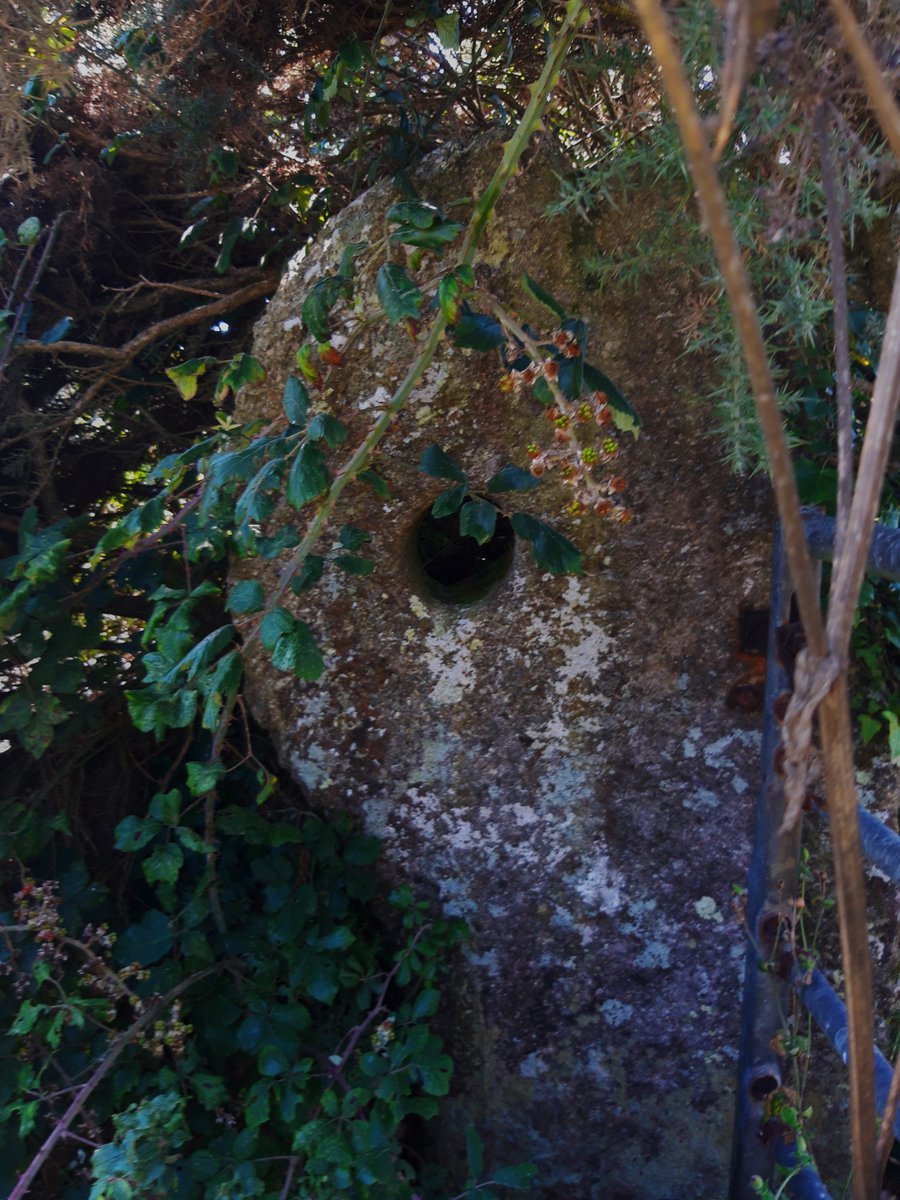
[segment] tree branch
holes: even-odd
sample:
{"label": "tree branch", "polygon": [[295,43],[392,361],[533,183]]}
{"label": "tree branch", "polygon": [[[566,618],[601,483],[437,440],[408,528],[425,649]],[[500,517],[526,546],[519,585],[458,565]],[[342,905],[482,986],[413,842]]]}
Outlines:
{"label": "tree branch", "polygon": [[69,1127],[84,1107],[93,1092],[106,1076],[129,1044],[156,1020],[157,1016],[193,984],[223,968],[226,964],[220,963],[196,972],[186,978],[145,1009],[129,1028],[112,1043],[91,1075],[78,1091],[65,1113],[61,1116],[9,1195],[8,1200],[23,1200],[40,1170],[49,1157],[56,1145],[68,1131]]}

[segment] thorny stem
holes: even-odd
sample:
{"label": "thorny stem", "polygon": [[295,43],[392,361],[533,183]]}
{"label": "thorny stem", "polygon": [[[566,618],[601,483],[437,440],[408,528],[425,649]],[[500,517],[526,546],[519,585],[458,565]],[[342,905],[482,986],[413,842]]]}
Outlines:
{"label": "thorny stem", "polygon": [[[502,159],[479,201],[469,224],[459,261],[460,265],[471,266],[490,218],[503,191],[518,168],[519,161],[534,131],[538,129],[551,92],[556,83],[571,42],[587,15],[583,0],[568,0],[565,17],[550,50],[539,80],[532,86],[530,102],[512,137],[504,146]],[[363,441],[333,481],[324,499],[310,521],[304,536],[282,571],[275,588],[268,598],[264,615],[276,607],[299,569],[318,540],[344,490],[369,463],[373,452],[429,368],[447,327],[447,318],[439,312],[418,355],[401,383]],[[254,641],[260,627],[258,623],[245,642],[245,646]]]}
{"label": "thorny stem", "polygon": [[900,1101],[900,1053],[898,1053],[895,1063],[890,1087],[881,1122],[876,1152],[876,1180],[880,1187],[882,1182],[895,1138],[894,1127]]}
{"label": "thorny stem", "polygon": [[[801,519],[788,446],[778,409],[758,316],[705,133],[667,20],[657,0],[634,0],[660,70],[679,126],[705,222],[718,259],[751,378],[759,420],[766,440],[771,475],[783,527],[788,558],[809,648],[814,660],[825,660],[829,652],[843,664],[847,645],[826,636]],[[871,1200],[875,1195],[874,1131],[875,1127],[872,992],[861,850],[858,825],[846,669],[841,670],[819,707],[829,801],[849,1030],[853,1193],[855,1200]],[[879,449],[886,460],[889,431],[877,422],[874,403],[867,443],[872,464],[865,478],[862,467],[845,540],[856,561],[838,562],[828,631],[844,630],[846,605],[840,590],[856,580],[845,625],[848,630],[867,553],[874,507],[865,504],[863,486],[880,491],[881,475],[873,479]],[[860,522],[864,512],[870,512],[869,527],[864,531]],[[854,531],[858,526],[861,544],[854,544]]]}
{"label": "thorny stem", "polygon": [[110,1046],[90,1076],[81,1087],[66,1111],[59,1119],[19,1179],[7,1200],[22,1200],[27,1194],[38,1173],[53,1151],[57,1143],[67,1134],[69,1127],[84,1107],[91,1095],[113,1067],[123,1052],[174,1000],[197,982],[222,969],[225,964],[216,964],[191,974],[146,1008],[131,1025]]}

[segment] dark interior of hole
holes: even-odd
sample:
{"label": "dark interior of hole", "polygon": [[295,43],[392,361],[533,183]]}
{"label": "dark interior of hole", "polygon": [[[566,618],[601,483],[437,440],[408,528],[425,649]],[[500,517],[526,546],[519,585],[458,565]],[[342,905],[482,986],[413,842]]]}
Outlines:
{"label": "dark interior of hole", "polygon": [[420,519],[415,531],[414,544],[417,558],[422,570],[440,598],[458,602],[470,602],[481,597],[505,574],[511,564],[515,541],[515,535],[509,518],[498,511],[494,535],[480,546],[473,537],[460,534],[458,512],[436,519],[429,508]]}
{"label": "dark interior of hole", "polygon": [[767,642],[770,616],[769,609],[746,609],[741,611],[739,615],[739,649],[741,653],[754,655],[765,656],[767,652]]}
{"label": "dark interior of hole", "polygon": [[749,1087],[751,1098],[758,1102],[763,1100],[779,1087],[779,1079],[773,1074],[767,1073],[754,1077],[750,1082]]}

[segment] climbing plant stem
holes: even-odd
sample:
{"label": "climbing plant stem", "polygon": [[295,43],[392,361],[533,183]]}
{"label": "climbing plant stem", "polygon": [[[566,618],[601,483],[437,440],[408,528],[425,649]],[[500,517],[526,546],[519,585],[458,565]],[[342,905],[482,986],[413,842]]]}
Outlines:
{"label": "climbing plant stem", "polygon": [[[543,71],[536,83],[532,85],[529,104],[510,140],[504,144],[501,160],[477,204],[469,224],[459,261],[461,265],[472,266],[489,220],[503,191],[517,170],[522,155],[535,131],[540,128],[542,117],[574,37],[589,16],[583,0],[568,0],[563,21],[550,47]],[[447,320],[443,313],[438,312],[418,355],[382,413],[341,471],[334,478],[324,498],[310,521],[303,538],[281,572],[276,586],[267,599],[266,613],[277,606],[294,577],[317,542],[345,488],[369,465],[373,451],[387,432],[396,416],[404,407],[431,364],[446,330]],[[259,623],[245,641],[245,645],[255,638],[259,628]]]}

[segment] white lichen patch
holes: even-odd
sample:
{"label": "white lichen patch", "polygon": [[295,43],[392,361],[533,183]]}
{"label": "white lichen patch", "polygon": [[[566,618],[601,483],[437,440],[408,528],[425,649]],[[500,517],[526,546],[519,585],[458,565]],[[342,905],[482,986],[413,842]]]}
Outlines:
{"label": "white lichen patch", "polygon": [[423,661],[431,682],[429,698],[436,706],[453,706],[459,703],[465,694],[476,687],[478,680],[477,671],[473,661],[473,650],[469,643],[474,634],[475,626],[471,620],[462,620],[445,629],[435,628],[428,634],[423,651]]}
{"label": "white lichen patch", "polygon": [[620,1027],[626,1025],[634,1015],[634,1006],[615,999],[607,999],[600,1007],[600,1012],[607,1023],[614,1027]]}
{"label": "white lichen patch", "polygon": [[598,853],[594,859],[588,863],[582,871],[564,877],[566,884],[573,889],[587,908],[592,911],[605,913],[611,915],[619,911],[624,902],[623,892],[624,878],[621,873],[612,867],[608,855],[604,853]]}
{"label": "white lichen patch", "polygon": [[721,913],[715,900],[709,896],[704,896],[694,903],[693,907],[699,917],[703,920],[710,920],[717,924],[722,924],[724,920],[723,914]]}

